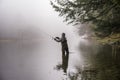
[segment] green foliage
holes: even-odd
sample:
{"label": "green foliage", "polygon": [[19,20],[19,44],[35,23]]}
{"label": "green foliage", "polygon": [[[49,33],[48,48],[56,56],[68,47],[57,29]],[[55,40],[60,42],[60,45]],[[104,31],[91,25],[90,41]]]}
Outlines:
{"label": "green foliage", "polygon": [[96,37],[103,38],[110,36],[112,34],[120,33],[120,26],[119,28],[120,22],[119,24],[120,18],[120,1],[118,0],[56,0],[56,2],[52,2],[51,0],[51,4],[55,10],[55,11],[59,12],[59,16],[63,16],[65,20],[64,21],[68,22],[69,25],[71,23],[76,24],[83,23],[85,24],[90,23],[94,24],[94,27],[91,27],[92,30],[94,30]]}
{"label": "green foliage", "polygon": [[103,20],[107,17],[109,17],[114,14],[109,11],[112,11],[117,8],[119,8],[119,6],[116,1],[108,0],[72,0],[74,1],[68,0],[56,0],[57,5],[55,5],[52,1],[51,4],[55,10],[56,11],[60,13],[60,14],[58,15],[63,16],[65,17],[65,21],[72,21],[69,23],[73,22],[71,23],[75,22],[76,23],[83,22],[94,21],[103,19],[101,20]]}

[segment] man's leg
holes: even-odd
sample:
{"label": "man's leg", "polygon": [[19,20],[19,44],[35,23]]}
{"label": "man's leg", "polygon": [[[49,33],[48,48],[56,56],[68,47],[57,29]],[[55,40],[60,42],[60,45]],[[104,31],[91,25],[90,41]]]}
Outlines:
{"label": "man's leg", "polygon": [[65,50],[66,49],[62,48],[62,67],[65,73]]}
{"label": "man's leg", "polygon": [[68,65],[69,56],[69,52],[67,48],[65,50],[66,53],[65,58],[65,71],[67,71]]}
{"label": "man's leg", "polygon": [[68,64],[69,56],[69,51],[67,47],[66,50],[66,56],[67,62]]}

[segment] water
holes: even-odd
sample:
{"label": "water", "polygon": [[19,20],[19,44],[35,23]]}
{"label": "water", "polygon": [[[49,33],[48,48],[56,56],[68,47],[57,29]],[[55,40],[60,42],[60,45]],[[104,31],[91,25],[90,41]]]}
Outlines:
{"label": "water", "polygon": [[[0,70],[1,78],[4,80],[39,80],[57,80],[55,79],[62,80],[60,79],[64,77],[63,73],[64,74],[62,70],[58,71],[54,69],[57,64],[60,63],[61,63],[62,58],[61,49],[61,44],[57,43],[47,36],[41,39],[34,40],[27,40],[5,41],[1,41],[0,44]],[[80,57],[78,55],[77,50],[75,50],[75,46],[71,47],[74,49],[73,52],[70,53],[69,64],[68,68],[68,72],[75,72],[75,65],[81,64],[80,63]],[[75,39],[73,42],[70,43],[73,43],[74,43]],[[70,44],[69,40],[68,38],[68,41]],[[72,44],[71,44],[71,46],[74,45]],[[69,49],[72,51],[71,48]]]}
{"label": "water", "polygon": [[10,0],[5,0],[1,2],[0,11],[1,11],[0,16],[0,40],[0,80],[62,80],[65,76],[62,70],[59,71],[55,70],[56,65],[62,62],[61,58],[62,60],[61,51],[61,45],[53,40],[51,38],[49,35],[54,36],[52,37],[58,36],[60,37],[62,32],[65,32],[67,38],[70,51],[70,56],[69,61],[68,72],[75,73],[76,71],[76,66],[79,66],[83,63],[79,54],[81,53],[77,50],[77,48],[79,44],[79,36],[74,32],[75,30],[72,26],[62,22],[63,20],[62,18],[58,17],[58,15],[52,8],[48,0],[41,1],[39,0],[33,1],[35,0],[14,0],[8,1]]}

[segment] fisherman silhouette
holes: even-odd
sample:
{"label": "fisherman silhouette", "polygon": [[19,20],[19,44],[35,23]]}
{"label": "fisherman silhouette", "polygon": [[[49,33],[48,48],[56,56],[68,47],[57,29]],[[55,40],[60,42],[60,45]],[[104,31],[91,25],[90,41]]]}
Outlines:
{"label": "fisherman silhouette", "polygon": [[62,34],[61,38],[57,37],[56,37],[53,39],[57,42],[61,42],[62,50],[62,67],[65,73],[66,73],[66,72],[68,65],[69,55],[69,51],[67,41],[65,34],[66,33],[62,33]]}

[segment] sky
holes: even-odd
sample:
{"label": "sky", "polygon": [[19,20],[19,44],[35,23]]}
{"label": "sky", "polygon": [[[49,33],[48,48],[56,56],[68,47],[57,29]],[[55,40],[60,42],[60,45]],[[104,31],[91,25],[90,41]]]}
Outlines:
{"label": "sky", "polygon": [[71,52],[75,52],[72,54],[70,54],[69,70],[74,72],[74,65],[81,65],[82,63],[81,59],[80,58],[80,54],[78,57],[79,51],[78,53],[77,48],[79,41],[79,37],[76,32],[76,28],[73,26],[63,22],[63,18],[59,17],[57,12],[55,12],[51,5],[49,0],[0,0],[0,80],[61,80],[62,77],[64,77],[62,72],[54,70],[54,68],[60,61],[61,63],[61,46],[60,44],[55,42],[51,37],[59,36],[60,38],[61,34],[65,31],[69,46]]}

